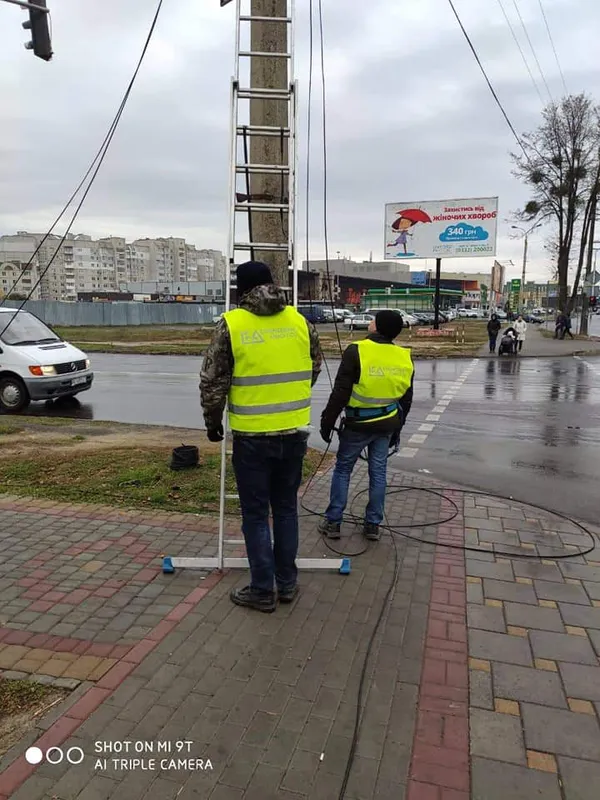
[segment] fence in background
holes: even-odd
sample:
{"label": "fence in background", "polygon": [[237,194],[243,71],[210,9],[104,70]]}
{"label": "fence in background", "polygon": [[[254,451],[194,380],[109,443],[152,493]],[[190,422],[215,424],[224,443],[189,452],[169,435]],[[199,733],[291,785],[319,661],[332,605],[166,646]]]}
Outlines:
{"label": "fence in background", "polygon": [[[49,325],[82,327],[89,326],[128,326],[153,325],[210,324],[215,316],[223,312],[225,306],[214,304],[203,305],[175,303],[108,302],[90,303],[81,302],[43,301],[27,301],[24,308],[37,316]],[[3,306],[16,308],[20,306],[20,301],[6,301]]]}

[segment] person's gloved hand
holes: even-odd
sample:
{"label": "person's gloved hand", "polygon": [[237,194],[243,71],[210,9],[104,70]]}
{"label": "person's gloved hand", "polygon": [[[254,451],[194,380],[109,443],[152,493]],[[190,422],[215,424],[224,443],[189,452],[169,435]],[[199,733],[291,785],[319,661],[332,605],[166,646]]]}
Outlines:
{"label": "person's gloved hand", "polygon": [[325,443],[330,444],[332,440],[332,436],[333,430],[322,424],[320,430],[320,434]]}
{"label": "person's gloved hand", "polygon": [[219,426],[207,429],[207,437],[209,441],[214,443],[222,441],[224,437],[224,432],[222,424],[217,425]]}

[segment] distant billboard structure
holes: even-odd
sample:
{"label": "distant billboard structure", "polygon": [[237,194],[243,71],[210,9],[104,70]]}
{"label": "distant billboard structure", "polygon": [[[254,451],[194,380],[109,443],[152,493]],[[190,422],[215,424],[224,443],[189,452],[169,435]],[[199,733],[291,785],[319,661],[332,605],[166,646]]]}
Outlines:
{"label": "distant billboard structure", "polygon": [[487,257],[496,255],[498,203],[498,197],[463,199],[409,203],[390,203],[385,206],[385,259],[409,259]]}

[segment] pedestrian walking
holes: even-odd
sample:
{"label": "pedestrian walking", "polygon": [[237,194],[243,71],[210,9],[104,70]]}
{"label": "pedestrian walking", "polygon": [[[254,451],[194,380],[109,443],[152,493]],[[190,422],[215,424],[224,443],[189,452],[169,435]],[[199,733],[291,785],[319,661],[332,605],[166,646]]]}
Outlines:
{"label": "pedestrian walking", "polygon": [[523,319],[522,315],[519,315],[514,325],[517,337],[516,348],[516,352],[522,351],[523,345],[526,339],[527,333],[527,322]]}
{"label": "pedestrian walking", "polygon": [[[277,601],[292,602],[297,594],[298,509],[297,498],[307,446],[311,391],[321,369],[322,354],[316,329],[286,301],[285,293],[274,285],[269,267],[264,263],[251,261],[237,267],[238,308],[224,314],[217,326],[205,357],[200,380],[201,401],[208,437],[211,442],[223,441],[222,417],[227,402],[230,428],[233,434],[233,465],[241,508],[242,527],[250,569],[250,585],[231,591],[231,600],[238,605],[266,612],[275,611]],[[270,510],[273,518],[273,543],[269,523]]]}
{"label": "pedestrian walking", "polygon": [[571,339],[575,339],[571,331],[572,327],[572,322],[571,317],[569,312],[564,313],[564,320],[562,334],[560,338],[564,339],[567,334]]}
{"label": "pedestrian walking", "polygon": [[561,311],[557,315],[555,323],[555,330],[554,339],[564,338],[563,331],[564,333],[564,316]]}
{"label": "pedestrian walking", "polygon": [[338,539],[347,502],[352,471],[361,453],[366,450],[368,455],[369,487],[369,498],[364,520],[363,533],[368,540],[380,539],[380,526],[384,516],[388,454],[390,447],[396,445],[412,404],[414,369],[409,349],[396,346],[394,342],[401,332],[403,323],[401,315],[391,310],[381,310],[370,324],[367,338],[348,346],[343,355],[332,392],[321,418],[321,436],[329,444],[338,416],[345,414],[339,436],[339,447],[330,490],[330,501],[319,529],[321,533],[333,539]]}
{"label": "pedestrian walking", "polygon": [[492,315],[487,325],[487,330],[489,342],[489,353],[495,353],[497,340],[498,335],[501,328],[501,323],[496,314],[492,314]]}

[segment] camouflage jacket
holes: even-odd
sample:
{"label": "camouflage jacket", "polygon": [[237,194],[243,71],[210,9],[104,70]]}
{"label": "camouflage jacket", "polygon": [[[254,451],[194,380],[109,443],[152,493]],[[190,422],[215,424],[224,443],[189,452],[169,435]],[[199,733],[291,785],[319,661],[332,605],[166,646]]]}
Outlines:
{"label": "camouflage jacket", "polygon": [[[222,318],[217,325],[211,342],[205,354],[200,377],[200,387],[201,403],[206,429],[213,429],[221,425],[231,383],[234,363],[229,331],[225,322]],[[241,299],[239,306],[259,316],[271,316],[283,310],[287,304],[284,292],[273,285],[264,285],[255,288]],[[310,353],[313,365],[312,386],[316,381],[321,370],[323,357],[317,331],[312,324],[307,322],[310,338]]]}

